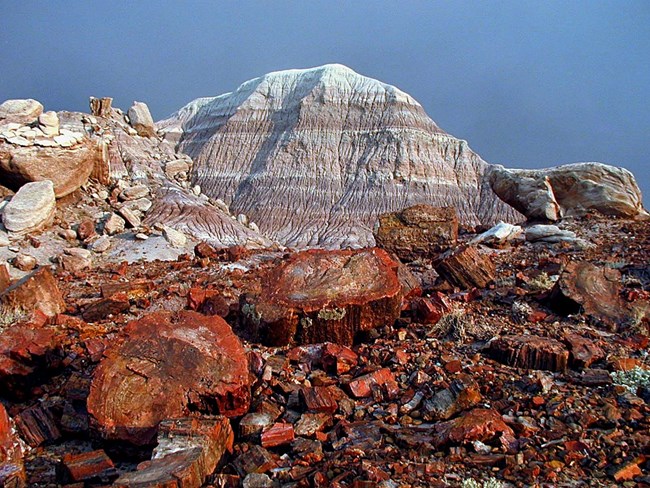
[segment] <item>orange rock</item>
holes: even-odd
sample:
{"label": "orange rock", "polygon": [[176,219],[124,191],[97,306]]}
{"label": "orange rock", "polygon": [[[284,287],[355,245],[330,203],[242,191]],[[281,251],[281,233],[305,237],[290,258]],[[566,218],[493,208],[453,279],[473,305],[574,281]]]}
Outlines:
{"label": "orange rock", "polygon": [[639,476],[643,474],[642,470],[639,466],[640,462],[637,460],[626,464],[614,472],[613,477],[617,482],[626,481],[630,481]]}
{"label": "orange rock", "polygon": [[445,445],[460,445],[477,441],[486,442],[498,437],[501,443],[507,450],[512,451],[515,447],[515,442],[514,433],[511,428],[507,426],[498,412],[492,409],[476,408],[463,414],[455,419],[439,423],[435,425],[435,434],[433,442],[436,447],[441,447]]}
{"label": "orange rock", "polygon": [[105,357],[95,371],[87,404],[95,426],[105,438],[129,441],[139,445],[151,444],[154,440],[160,420],[184,417],[191,411],[237,416],[243,415],[248,409],[250,400],[250,388],[247,357],[239,339],[234,335],[229,325],[219,317],[209,317],[190,311],[174,312],[154,312],[126,325],[124,340],[105,351]]}

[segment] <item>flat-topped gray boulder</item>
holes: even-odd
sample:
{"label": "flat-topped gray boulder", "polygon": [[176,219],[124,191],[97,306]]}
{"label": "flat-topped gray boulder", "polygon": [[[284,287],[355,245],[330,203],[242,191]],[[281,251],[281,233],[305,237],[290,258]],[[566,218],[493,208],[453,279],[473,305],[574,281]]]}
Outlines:
{"label": "flat-topped gray boulder", "polygon": [[2,216],[3,223],[9,231],[19,234],[25,234],[39,229],[47,225],[53,217],[56,206],[56,202],[53,183],[48,180],[24,184],[5,207]]}
{"label": "flat-topped gray boulder", "polygon": [[0,104],[0,121],[5,122],[14,122],[24,124],[30,124],[36,121],[41,113],[43,112],[43,105],[38,101],[31,99],[11,99]]}
{"label": "flat-topped gray boulder", "polygon": [[570,164],[544,169],[535,170],[507,169],[501,166],[493,166],[488,173],[488,178],[493,191],[504,201],[525,215],[530,220],[544,220],[555,221],[565,216],[581,216],[594,211],[607,215],[645,218],[649,216],[642,203],[642,195],[633,175],[627,169],[591,162]]}

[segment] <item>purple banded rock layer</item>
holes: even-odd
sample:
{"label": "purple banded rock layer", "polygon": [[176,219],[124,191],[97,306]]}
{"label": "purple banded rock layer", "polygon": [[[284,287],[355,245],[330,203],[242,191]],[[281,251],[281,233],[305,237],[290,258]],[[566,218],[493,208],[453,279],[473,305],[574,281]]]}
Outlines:
{"label": "purple banded rock layer", "polygon": [[419,203],[456,207],[461,223],[467,225],[490,224],[500,220],[520,220],[521,216],[497,198],[484,178],[488,165],[461,140],[445,133],[426,114],[420,104],[407,94],[394,87],[360,75],[342,65],[326,65],[318,68],[277,72],[246,82],[233,92],[216,97],[196,99],[157,125],[165,137],[178,143],[177,149],[193,158],[192,179],[210,197],[224,199],[234,214],[243,213],[257,223],[262,234],[285,245],[300,247],[357,247],[374,245],[372,229],[378,215]]}

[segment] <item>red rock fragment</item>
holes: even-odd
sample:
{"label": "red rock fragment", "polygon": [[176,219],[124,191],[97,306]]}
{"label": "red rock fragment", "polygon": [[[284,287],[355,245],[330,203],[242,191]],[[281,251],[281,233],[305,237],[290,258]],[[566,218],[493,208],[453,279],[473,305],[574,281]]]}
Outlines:
{"label": "red rock fragment", "polygon": [[507,426],[498,412],[492,409],[476,408],[463,414],[455,419],[435,424],[435,434],[433,442],[437,448],[448,445],[461,445],[477,441],[487,443],[497,438],[508,451],[512,451],[515,447],[514,433],[511,428]]}
{"label": "red rock fragment", "polygon": [[20,432],[23,439],[32,447],[37,447],[43,444],[54,441],[60,438],[61,434],[50,411],[39,406],[33,406],[21,412],[15,419],[16,425]]}
{"label": "red rock fragment", "polygon": [[476,247],[464,245],[458,247],[447,252],[441,256],[434,262],[434,266],[437,272],[445,279],[454,285],[464,289],[477,288],[484,288],[494,280],[496,273],[496,269],[494,263],[486,256],[478,251]]}
{"label": "red rock fragment", "polygon": [[200,242],[195,246],[194,251],[195,255],[200,258],[208,258],[212,259],[217,257],[217,251],[214,247],[209,244],[205,242]]}
{"label": "red rock fragment", "polygon": [[97,236],[94,219],[89,219],[81,222],[78,226],[77,231],[77,235],[80,241],[87,241]]}
{"label": "red rock fragment", "polygon": [[26,478],[22,459],[23,453],[21,445],[17,437],[12,430],[12,422],[5,409],[4,405],[0,402],[0,486],[4,486],[10,488],[21,488],[26,486]]}
{"label": "red rock fragment", "polygon": [[373,372],[354,379],[348,385],[351,394],[356,398],[364,398],[373,396],[373,388],[377,388],[386,393],[388,398],[392,398],[399,392],[399,388],[390,369],[383,368]]}
{"label": "red rock fragment", "polygon": [[65,484],[84,481],[90,483],[99,483],[108,484],[119,476],[112,461],[103,450],[97,450],[78,454],[65,454],[58,469],[59,477],[60,481]]}
{"label": "red rock fragment", "polygon": [[624,465],[616,470],[613,474],[613,478],[618,482],[626,481],[630,481],[637,477],[642,475],[643,473],[639,465],[644,459],[637,459],[633,461]]}
{"label": "red rock fragment", "polygon": [[566,333],[564,339],[570,349],[570,359],[572,366],[580,368],[587,368],[593,363],[605,357],[605,353],[599,346],[592,341],[574,333]]}
{"label": "red rock fragment", "polygon": [[312,412],[324,412],[332,414],[337,410],[338,406],[337,402],[333,397],[328,387],[318,386],[312,387],[301,388],[300,393],[301,396],[307,409]]}
{"label": "red rock fragment", "polygon": [[280,422],[282,423],[276,423],[271,426],[262,432],[261,437],[261,445],[265,448],[278,446],[291,443],[295,438],[293,425]]}
{"label": "red rock fragment", "polygon": [[12,284],[0,294],[0,312],[6,316],[14,316],[29,315],[37,309],[49,317],[65,311],[66,306],[56,281],[48,267],[39,267],[34,271]]}
{"label": "red rock fragment", "polygon": [[154,287],[153,282],[142,280],[133,280],[135,281],[119,282],[109,282],[101,285],[101,293],[103,298],[109,298],[117,294],[125,294],[129,300],[136,300],[145,298],[149,292],[153,291]]}
{"label": "red rock fragment", "polygon": [[435,292],[429,297],[422,297],[414,299],[410,308],[413,310],[414,319],[420,323],[427,324],[436,324],[443,315],[452,311],[452,307],[443,294],[439,292]]}
{"label": "red rock fragment", "polygon": [[482,397],[480,393],[478,384],[473,380],[472,376],[464,374],[458,374],[452,381],[449,387],[438,392],[429,400],[424,403],[423,410],[427,417],[436,420],[445,420],[462,411],[475,406],[481,401]]}
{"label": "red rock fragment", "polygon": [[325,343],[322,350],[322,362],[323,368],[327,371],[338,375],[345,374],[358,364],[358,355],[353,351],[350,348],[336,344],[330,343]]}
{"label": "red rock fragment", "polygon": [[105,357],[95,371],[87,404],[95,425],[105,438],[123,440],[139,445],[151,444],[154,438],[160,420],[186,416],[191,411],[222,414],[228,416],[239,416],[247,411],[250,400],[250,390],[247,357],[239,339],[235,336],[227,323],[218,317],[209,317],[190,311],[174,312],[155,312],[127,325],[124,340],[105,351]]}
{"label": "red rock fragment", "polygon": [[486,352],[490,357],[504,364],[518,368],[557,371],[563,371],[567,368],[569,355],[563,344],[553,339],[531,335],[529,336],[505,336],[496,338],[490,342]]}
{"label": "red rock fragment", "polygon": [[384,325],[392,324],[399,316],[402,296],[401,286],[396,273],[397,265],[384,250],[377,249],[353,251],[335,251],[313,250],[296,253],[268,272],[262,281],[268,284],[259,296],[249,296],[241,302],[242,325],[252,338],[269,345],[284,345],[294,342],[301,344],[318,343],[329,341],[349,346],[360,333]]}

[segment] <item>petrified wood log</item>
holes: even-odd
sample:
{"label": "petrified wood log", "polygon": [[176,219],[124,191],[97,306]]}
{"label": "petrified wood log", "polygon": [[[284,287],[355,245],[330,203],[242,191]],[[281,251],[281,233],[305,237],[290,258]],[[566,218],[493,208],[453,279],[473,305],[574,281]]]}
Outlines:
{"label": "petrified wood log", "polygon": [[111,114],[112,103],[113,99],[109,97],[105,97],[101,98],[90,97],[89,102],[91,114],[95,116],[105,117],[109,117]]}
{"label": "petrified wood log", "polygon": [[449,251],[442,255],[434,264],[436,271],[445,279],[454,285],[467,289],[475,287],[480,288],[484,288],[495,279],[496,269],[494,263],[487,257],[479,253],[475,247],[464,245]]}
{"label": "petrified wood log", "polygon": [[261,295],[244,297],[241,304],[241,316],[243,328],[255,339],[269,345],[285,345],[293,342],[301,344],[317,343],[329,341],[350,346],[358,333],[386,324],[391,324],[399,317],[402,295],[401,286],[397,276],[397,265],[384,250],[376,249],[359,251],[333,251],[313,250],[296,253],[268,273],[262,281],[264,285]]}
{"label": "petrified wood log", "polygon": [[182,311],[177,313],[163,312],[152,313],[127,325],[123,342],[107,350],[94,375],[87,404],[95,426],[105,438],[129,441],[137,445],[147,445],[154,441],[159,422],[164,419],[171,419],[186,416],[192,411],[237,416],[246,413],[250,400],[250,390],[247,357],[239,340],[225,321],[217,316],[207,317],[192,311]]}
{"label": "petrified wood log", "polygon": [[494,359],[510,366],[519,368],[556,371],[564,371],[567,367],[569,356],[569,352],[561,342],[550,338],[535,336],[504,336],[491,341],[487,350],[487,354]]}

